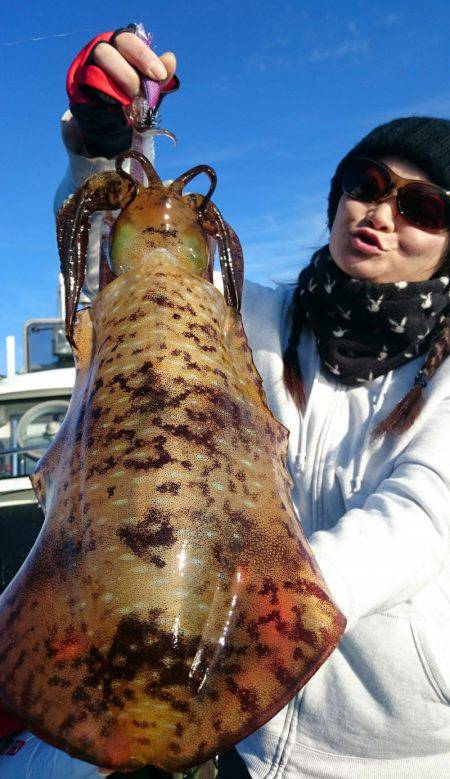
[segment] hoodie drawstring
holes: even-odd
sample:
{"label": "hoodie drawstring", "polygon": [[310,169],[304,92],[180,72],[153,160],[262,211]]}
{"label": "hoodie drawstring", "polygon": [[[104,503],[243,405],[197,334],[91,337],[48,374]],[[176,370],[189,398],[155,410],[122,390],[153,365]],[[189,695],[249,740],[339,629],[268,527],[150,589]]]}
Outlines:
{"label": "hoodie drawstring", "polygon": [[303,472],[306,460],[306,453],[307,435],[308,427],[312,409],[312,403],[310,402],[313,396],[315,387],[318,380],[319,372],[319,356],[317,352],[316,357],[316,364],[314,372],[314,376],[312,385],[308,395],[306,407],[304,415],[300,414],[300,433],[299,448],[294,463],[296,470]]}
{"label": "hoodie drawstring", "polygon": [[373,407],[371,417],[366,429],[361,450],[361,455],[358,462],[355,459],[354,476],[351,483],[352,492],[356,494],[360,490],[364,471],[370,455],[370,442],[374,427],[376,416],[383,403],[392,380],[393,371],[389,371],[384,378],[382,386],[375,401],[372,400]]}

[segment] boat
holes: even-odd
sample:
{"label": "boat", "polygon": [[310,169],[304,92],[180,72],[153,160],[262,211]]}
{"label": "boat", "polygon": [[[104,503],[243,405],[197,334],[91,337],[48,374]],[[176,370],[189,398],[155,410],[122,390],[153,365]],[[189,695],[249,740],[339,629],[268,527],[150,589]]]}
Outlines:
{"label": "boat", "polygon": [[7,361],[6,376],[0,376],[0,593],[16,573],[28,554],[38,534],[44,519],[42,511],[38,505],[29,477],[61,426],[68,407],[75,379],[75,370],[71,348],[65,336],[64,315],[64,304],[60,279],[59,298],[59,315],[54,318],[29,319],[23,326],[23,366],[20,371],[16,371],[16,351],[15,338],[8,335],[6,347]]}

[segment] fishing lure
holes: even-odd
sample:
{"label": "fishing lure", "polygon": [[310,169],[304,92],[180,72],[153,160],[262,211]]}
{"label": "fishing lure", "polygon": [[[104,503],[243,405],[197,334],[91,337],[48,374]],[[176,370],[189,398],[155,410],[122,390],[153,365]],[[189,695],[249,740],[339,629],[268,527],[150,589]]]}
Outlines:
{"label": "fishing lure", "polygon": [[[27,560],[0,600],[0,700],[37,735],[74,756],[115,770],[136,769],[150,764],[172,772],[188,769],[231,747],[274,716],[317,670],[338,643],[346,622],[333,603],[301,529],[290,498],[291,481],[285,466],[288,433],[267,407],[260,377],[253,363],[239,313],[242,284],[242,253],[238,239],[211,200],[216,180],[213,169],[198,165],[165,187],[150,162],[134,150],[119,156],[115,172],[93,175],[63,207],[58,219],[58,240],[67,293],[66,328],[77,362],[76,382],[66,420],[31,478],[46,517],[43,528]],[[75,311],[84,276],[90,215],[100,209],[121,210],[112,234],[109,265],[102,260],[100,292],[89,310]],[[224,297],[212,283],[212,239],[218,243],[224,286]],[[207,195],[182,194],[186,185],[201,172],[211,180]],[[142,166],[148,185],[138,184],[123,168],[129,157]]]}

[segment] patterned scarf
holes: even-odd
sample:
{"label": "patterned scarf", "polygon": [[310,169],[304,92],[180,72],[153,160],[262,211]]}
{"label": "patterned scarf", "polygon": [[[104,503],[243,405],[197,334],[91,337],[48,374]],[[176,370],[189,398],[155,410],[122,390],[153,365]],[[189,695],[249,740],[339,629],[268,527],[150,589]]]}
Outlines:
{"label": "patterned scarf", "polygon": [[448,275],[426,281],[377,284],[352,278],[341,271],[331,258],[326,246],[299,275],[300,311],[315,334],[322,363],[339,382],[350,385],[367,382],[427,352],[431,342],[439,332],[442,321],[449,312],[450,284]]}

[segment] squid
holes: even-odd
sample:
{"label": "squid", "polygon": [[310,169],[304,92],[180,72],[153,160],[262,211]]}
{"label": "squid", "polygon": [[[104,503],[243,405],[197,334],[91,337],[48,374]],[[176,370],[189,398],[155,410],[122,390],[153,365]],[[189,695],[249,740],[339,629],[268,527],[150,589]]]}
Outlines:
{"label": "squid", "polygon": [[[189,769],[226,750],[268,721],[300,690],[337,646],[346,620],[334,604],[303,533],[290,498],[291,481],[286,466],[288,431],[275,419],[267,405],[260,377],[253,362],[239,313],[244,265],[239,240],[211,200],[217,177],[209,166],[196,166],[165,186],[149,161],[135,150],[119,155],[115,171],[94,175],[64,205],[57,220],[58,242],[66,289],[66,330],[76,358],[76,379],[70,406],[61,428],[31,479],[46,520],[28,558],[0,599],[0,701],[39,737],[78,758],[115,770],[136,770],[148,764],[173,772]],[[99,293],[91,307],[77,311],[85,270],[90,215],[99,210],[120,211],[111,235],[109,257],[101,260]],[[207,194],[184,194],[184,188],[201,172],[211,182]],[[213,245],[217,243],[225,294],[212,284]],[[143,184],[124,169],[129,157],[143,168]]]}

